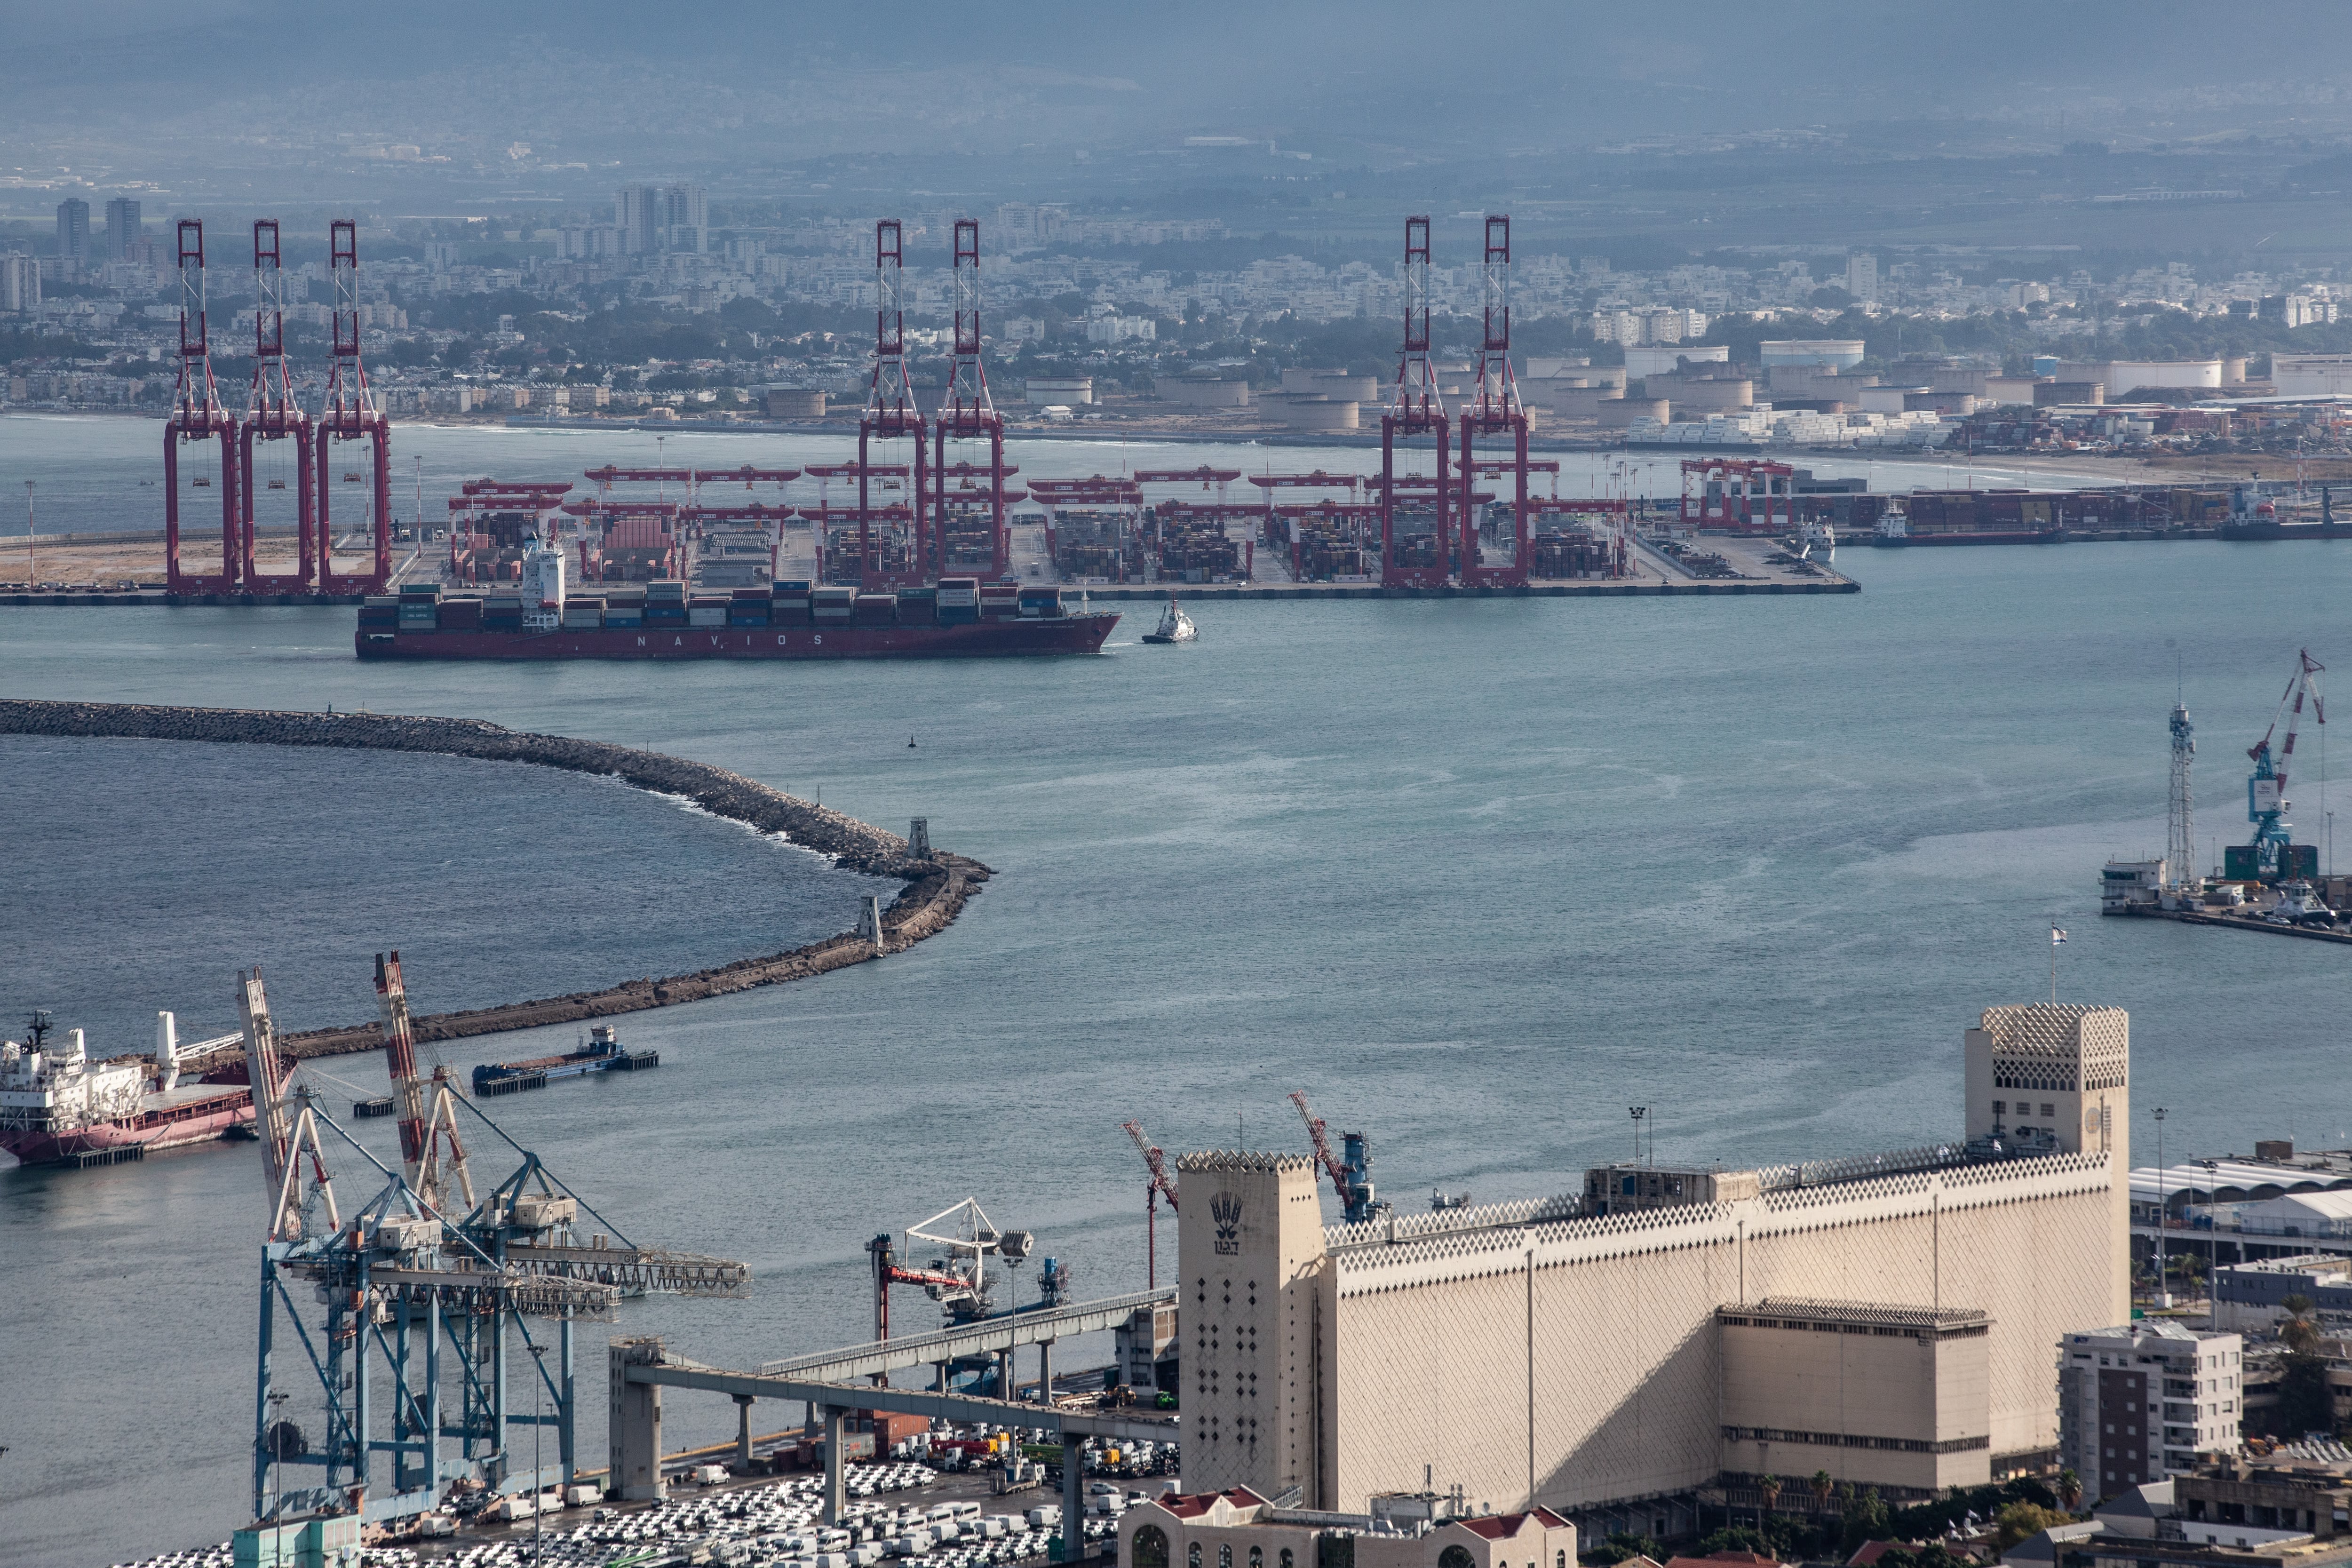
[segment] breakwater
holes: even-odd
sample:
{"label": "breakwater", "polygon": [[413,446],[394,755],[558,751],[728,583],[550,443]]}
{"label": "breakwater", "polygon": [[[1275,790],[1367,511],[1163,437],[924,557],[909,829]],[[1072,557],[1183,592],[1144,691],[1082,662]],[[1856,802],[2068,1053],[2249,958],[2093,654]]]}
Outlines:
{"label": "breakwater", "polygon": [[[825,856],[845,868],[904,884],[882,914],[880,946],[869,932],[850,931],[787,951],[679,975],[631,979],[603,989],[415,1017],[418,1038],[443,1040],[646,1010],[818,975],[898,950],[946,929],[992,872],[976,860],[940,851],[917,857],[897,835],[710,764],[602,742],[510,730],[480,721],[420,716],[310,713],[0,699],[0,733],[413,752],[545,766],[617,780],[636,788],[690,800],[702,809]],[[378,1026],[371,1023],[281,1036],[281,1047],[299,1058],[378,1048]]]}

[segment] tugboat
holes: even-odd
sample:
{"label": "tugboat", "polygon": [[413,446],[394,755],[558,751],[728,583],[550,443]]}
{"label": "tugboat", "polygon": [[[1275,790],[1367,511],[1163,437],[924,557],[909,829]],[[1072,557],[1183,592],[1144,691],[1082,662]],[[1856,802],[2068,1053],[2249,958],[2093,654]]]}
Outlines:
{"label": "tugboat", "polygon": [[1171,595],[1162,617],[1155,631],[1144,635],[1141,639],[1146,644],[1174,644],[1192,641],[1197,638],[1197,627],[1178,605],[1175,596]]}

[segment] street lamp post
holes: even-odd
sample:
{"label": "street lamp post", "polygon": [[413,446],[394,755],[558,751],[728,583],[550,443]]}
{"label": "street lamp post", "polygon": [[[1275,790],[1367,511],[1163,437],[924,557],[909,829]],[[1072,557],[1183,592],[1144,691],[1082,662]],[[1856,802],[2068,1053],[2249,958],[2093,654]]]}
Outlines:
{"label": "street lamp post", "polygon": [[1629,1113],[1633,1121],[1633,1160],[1636,1164],[1640,1163],[1642,1157],[1642,1136],[1643,1125],[1650,1109],[1645,1106],[1629,1107]]}
{"label": "street lamp post", "polygon": [[36,514],[36,480],[28,479],[24,481],[27,494],[28,531],[27,536],[27,588],[31,587],[37,579],[36,558],[37,519]]}
{"label": "street lamp post", "polygon": [[2158,1143],[2159,1203],[2157,1227],[2158,1259],[2159,1271],[2158,1302],[2159,1308],[2168,1306],[2167,1285],[2168,1240],[2165,1229],[2168,1218],[2166,1194],[2166,1174],[2162,1150],[2163,1126],[2168,1113],[2167,1107],[2158,1106],[2153,1109],[2152,1114],[2156,1124]]}
{"label": "street lamp post", "polygon": [[545,1384],[544,1362],[547,1345],[534,1343],[528,1347],[534,1359],[534,1424],[533,1520],[533,1563],[541,1562],[544,1487],[542,1458],[543,1425],[542,1405]]}

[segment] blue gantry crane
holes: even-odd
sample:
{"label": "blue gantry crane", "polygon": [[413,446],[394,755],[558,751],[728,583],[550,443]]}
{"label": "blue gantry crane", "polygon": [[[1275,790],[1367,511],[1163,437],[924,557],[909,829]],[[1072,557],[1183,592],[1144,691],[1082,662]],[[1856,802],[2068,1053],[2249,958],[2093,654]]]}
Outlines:
{"label": "blue gantry crane", "polygon": [[[357,1514],[369,1523],[428,1512],[450,1499],[487,1500],[571,1483],[577,1472],[574,1323],[610,1317],[620,1297],[658,1292],[738,1298],[749,1292],[748,1268],[730,1260],[637,1247],[457,1093],[445,1074],[435,1078],[428,1127],[451,1122],[461,1107],[522,1161],[477,1202],[453,1127],[449,1165],[421,1183],[379,1161],[319,1108],[279,1056],[259,969],[239,976],[245,1048],[270,1209],[262,1248],[252,1458],[254,1517],[264,1524],[294,1516]],[[383,1178],[382,1187],[346,1219],[336,1205],[325,1143],[331,1133]],[[405,1028],[405,1001],[395,964],[379,986],[388,1037]],[[602,1229],[577,1235],[583,1216]]]}

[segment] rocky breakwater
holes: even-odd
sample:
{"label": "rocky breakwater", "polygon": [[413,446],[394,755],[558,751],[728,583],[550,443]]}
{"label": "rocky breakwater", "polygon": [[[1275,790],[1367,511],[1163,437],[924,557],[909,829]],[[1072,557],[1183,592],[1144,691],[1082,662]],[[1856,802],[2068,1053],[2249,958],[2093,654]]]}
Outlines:
{"label": "rocky breakwater", "polygon": [[[846,931],[802,947],[681,975],[630,980],[601,990],[414,1017],[419,1038],[441,1040],[646,1010],[814,976],[897,951],[946,929],[992,872],[979,861],[940,851],[919,857],[896,835],[709,764],[592,741],[513,731],[480,721],[415,716],[305,713],[0,699],[0,733],[399,751],[535,764],[617,779],[639,789],[687,798],[709,812],[832,858],[839,866],[904,884],[882,914],[880,943],[866,930]],[[280,1044],[297,1058],[376,1049],[382,1043],[375,1023],[282,1035]]]}

